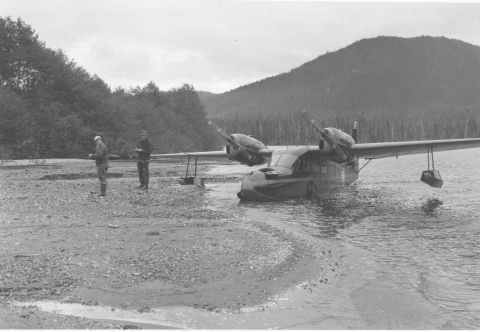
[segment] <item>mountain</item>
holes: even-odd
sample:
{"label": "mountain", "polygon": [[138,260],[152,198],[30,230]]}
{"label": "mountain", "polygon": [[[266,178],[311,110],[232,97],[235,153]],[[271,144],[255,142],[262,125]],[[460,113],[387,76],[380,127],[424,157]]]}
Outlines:
{"label": "mountain", "polygon": [[480,47],[457,40],[440,37],[423,36],[412,38],[388,37],[382,36],[374,38],[361,40],[335,52],[325,54],[288,72],[240,87],[231,91],[219,94],[200,96],[209,117],[220,117],[227,118],[279,114],[287,114],[304,108],[313,112],[334,115],[385,113],[409,110],[416,112],[420,109],[439,107],[443,109],[480,108]]}
{"label": "mountain", "polygon": [[202,102],[203,103],[204,103],[209,99],[214,96],[216,96],[216,94],[210,92],[204,91],[197,91],[197,93],[199,97]]}

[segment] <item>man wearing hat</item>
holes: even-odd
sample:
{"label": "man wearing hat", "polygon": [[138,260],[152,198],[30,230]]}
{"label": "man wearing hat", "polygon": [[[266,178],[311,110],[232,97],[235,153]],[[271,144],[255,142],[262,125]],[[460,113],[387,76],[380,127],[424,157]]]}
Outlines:
{"label": "man wearing hat", "polygon": [[95,154],[89,154],[88,157],[95,160],[98,174],[98,177],[100,181],[101,187],[101,192],[96,196],[105,196],[106,194],[107,180],[106,175],[109,167],[108,160],[108,150],[106,146],[102,141],[101,136],[95,136],[94,141],[97,146]]}
{"label": "man wearing hat", "polygon": [[148,189],[149,179],[149,167],[148,167],[150,160],[150,156],[153,149],[152,143],[149,141],[147,132],[143,130],[140,134],[141,139],[138,143],[135,151],[138,155],[137,166],[139,177],[140,184],[137,188],[144,190]]}

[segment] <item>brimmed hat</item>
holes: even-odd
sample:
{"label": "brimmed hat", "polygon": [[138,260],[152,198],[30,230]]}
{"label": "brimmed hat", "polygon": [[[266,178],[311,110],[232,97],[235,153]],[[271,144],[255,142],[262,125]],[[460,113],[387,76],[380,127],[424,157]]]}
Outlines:
{"label": "brimmed hat", "polygon": [[99,140],[97,139],[101,139],[101,137],[99,136],[95,136],[94,141]]}
{"label": "brimmed hat", "polygon": [[144,130],[143,130],[140,132],[140,136],[148,136],[148,133]]}

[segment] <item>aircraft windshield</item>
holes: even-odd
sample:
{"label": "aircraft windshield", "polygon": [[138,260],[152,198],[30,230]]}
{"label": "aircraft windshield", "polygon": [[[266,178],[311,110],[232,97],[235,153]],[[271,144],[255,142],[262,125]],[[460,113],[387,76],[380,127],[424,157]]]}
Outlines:
{"label": "aircraft windshield", "polygon": [[281,155],[277,155],[273,156],[271,162],[271,166],[282,166],[288,168],[292,168],[292,166],[298,158],[299,157],[294,155],[288,154],[283,154]]}

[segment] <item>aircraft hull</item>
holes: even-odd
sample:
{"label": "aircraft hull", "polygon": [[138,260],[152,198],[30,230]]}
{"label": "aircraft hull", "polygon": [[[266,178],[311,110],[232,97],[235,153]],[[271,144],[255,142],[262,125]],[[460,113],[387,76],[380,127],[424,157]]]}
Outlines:
{"label": "aircraft hull", "polygon": [[[254,171],[243,180],[241,190],[238,196],[243,200],[258,201],[278,201],[302,198],[312,196],[316,196],[316,194],[323,193],[334,188],[349,185],[358,180],[358,174],[353,171],[353,169],[343,164],[330,163],[332,164],[322,167],[318,172],[312,171],[296,171],[279,167],[273,167],[266,171]],[[269,173],[280,173],[271,175]]]}

